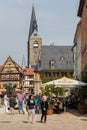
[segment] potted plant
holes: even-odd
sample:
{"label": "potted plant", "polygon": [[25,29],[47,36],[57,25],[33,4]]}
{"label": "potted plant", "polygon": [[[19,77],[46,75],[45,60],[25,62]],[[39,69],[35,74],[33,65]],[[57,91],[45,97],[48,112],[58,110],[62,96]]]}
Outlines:
{"label": "potted plant", "polygon": [[47,114],[49,115],[53,114],[53,111],[55,108],[54,104],[50,103],[49,102],[48,107]]}
{"label": "potted plant", "polygon": [[87,110],[87,105],[84,103],[79,103],[77,106],[77,108],[80,114],[85,114]]}

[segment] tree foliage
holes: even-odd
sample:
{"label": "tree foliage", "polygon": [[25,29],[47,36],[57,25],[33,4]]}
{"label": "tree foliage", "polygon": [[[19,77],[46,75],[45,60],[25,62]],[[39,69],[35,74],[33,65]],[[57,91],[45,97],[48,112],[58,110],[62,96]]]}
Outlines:
{"label": "tree foliage", "polygon": [[55,95],[57,96],[61,95],[60,96],[64,94],[64,89],[62,88],[56,87],[53,85],[49,85],[45,87],[42,87],[41,89],[43,94],[49,97],[51,97]]}

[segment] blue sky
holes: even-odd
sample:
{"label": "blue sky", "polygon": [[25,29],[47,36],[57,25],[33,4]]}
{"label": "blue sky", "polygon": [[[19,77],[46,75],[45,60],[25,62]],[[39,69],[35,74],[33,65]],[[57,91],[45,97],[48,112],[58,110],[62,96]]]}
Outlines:
{"label": "blue sky", "polygon": [[[0,65],[4,64],[4,63],[8,56],[11,56],[13,60],[14,60],[20,65],[21,65],[23,56],[23,54],[27,63],[27,42],[29,30],[30,20],[31,17],[32,3],[33,0],[0,0]],[[34,0],[35,10],[37,21],[38,22],[39,34],[42,38],[43,42],[43,45],[50,45],[51,43],[55,43],[55,45],[73,45],[73,41],[76,28],[79,19],[77,16],[78,7],[79,3],[79,0]]]}

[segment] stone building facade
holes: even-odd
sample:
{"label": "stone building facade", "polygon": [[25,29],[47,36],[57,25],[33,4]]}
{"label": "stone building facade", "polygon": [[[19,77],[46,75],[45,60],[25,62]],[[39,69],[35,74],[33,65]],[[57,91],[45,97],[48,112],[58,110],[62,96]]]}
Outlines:
{"label": "stone building facade", "polygon": [[30,25],[29,33],[27,45],[27,67],[31,67],[35,69],[35,79],[34,83],[35,87],[35,92],[38,93],[43,82],[48,82],[46,81],[52,80],[56,78],[59,78],[65,75],[68,77],[72,77],[73,79],[73,52],[71,50],[72,46],[58,46],[54,44],[48,45],[42,45],[42,38],[39,36],[38,31],[38,26],[36,18],[34,4],[32,7],[32,12],[31,16]]}
{"label": "stone building facade", "polygon": [[83,72],[87,71],[87,0],[80,0],[79,8],[78,11],[78,15],[81,19],[81,37],[82,51],[82,72]]}
{"label": "stone building facade", "polygon": [[81,42],[81,21],[80,20],[78,24],[77,25],[77,26],[74,38],[74,44],[72,48],[72,50],[74,54],[74,76],[75,78],[80,80],[81,78],[82,67],[81,56],[81,47],[82,49]]}

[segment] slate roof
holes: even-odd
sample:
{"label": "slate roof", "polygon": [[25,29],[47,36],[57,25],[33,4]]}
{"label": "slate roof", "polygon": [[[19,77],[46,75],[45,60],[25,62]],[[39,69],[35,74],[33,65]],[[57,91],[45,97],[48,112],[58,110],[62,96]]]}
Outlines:
{"label": "slate roof", "polygon": [[34,31],[34,30],[38,31],[38,27],[36,18],[34,5],[33,3],[32,10],[31,18],[30,25],[29,34],[28,40],[29,42],[30,37]]}
{"label": "slate roof", "polygon": [[30,39],[41,39],[40,35],[38,34],[37,30],[34,30],[34,31],[31,36]]}
{"label": "slate roof", "polygon": [[[73,58],[73,52],[71,50],[72,46],[42,46],[42,48],[41,55],[39,60],[38,71],[45,70],[72,70],[74,69]],[[55,61],[55,67],[53,68],[52,69],[50,63],[51,61]],[[61,58],[62,57],[65,59],[61,60]]]}
{"label": "slate roof", "polygon": [[82,16],[83,7],[84,7],[85,0],[80,0],[79,4],[78,13],[77,15],[80,17]]}

